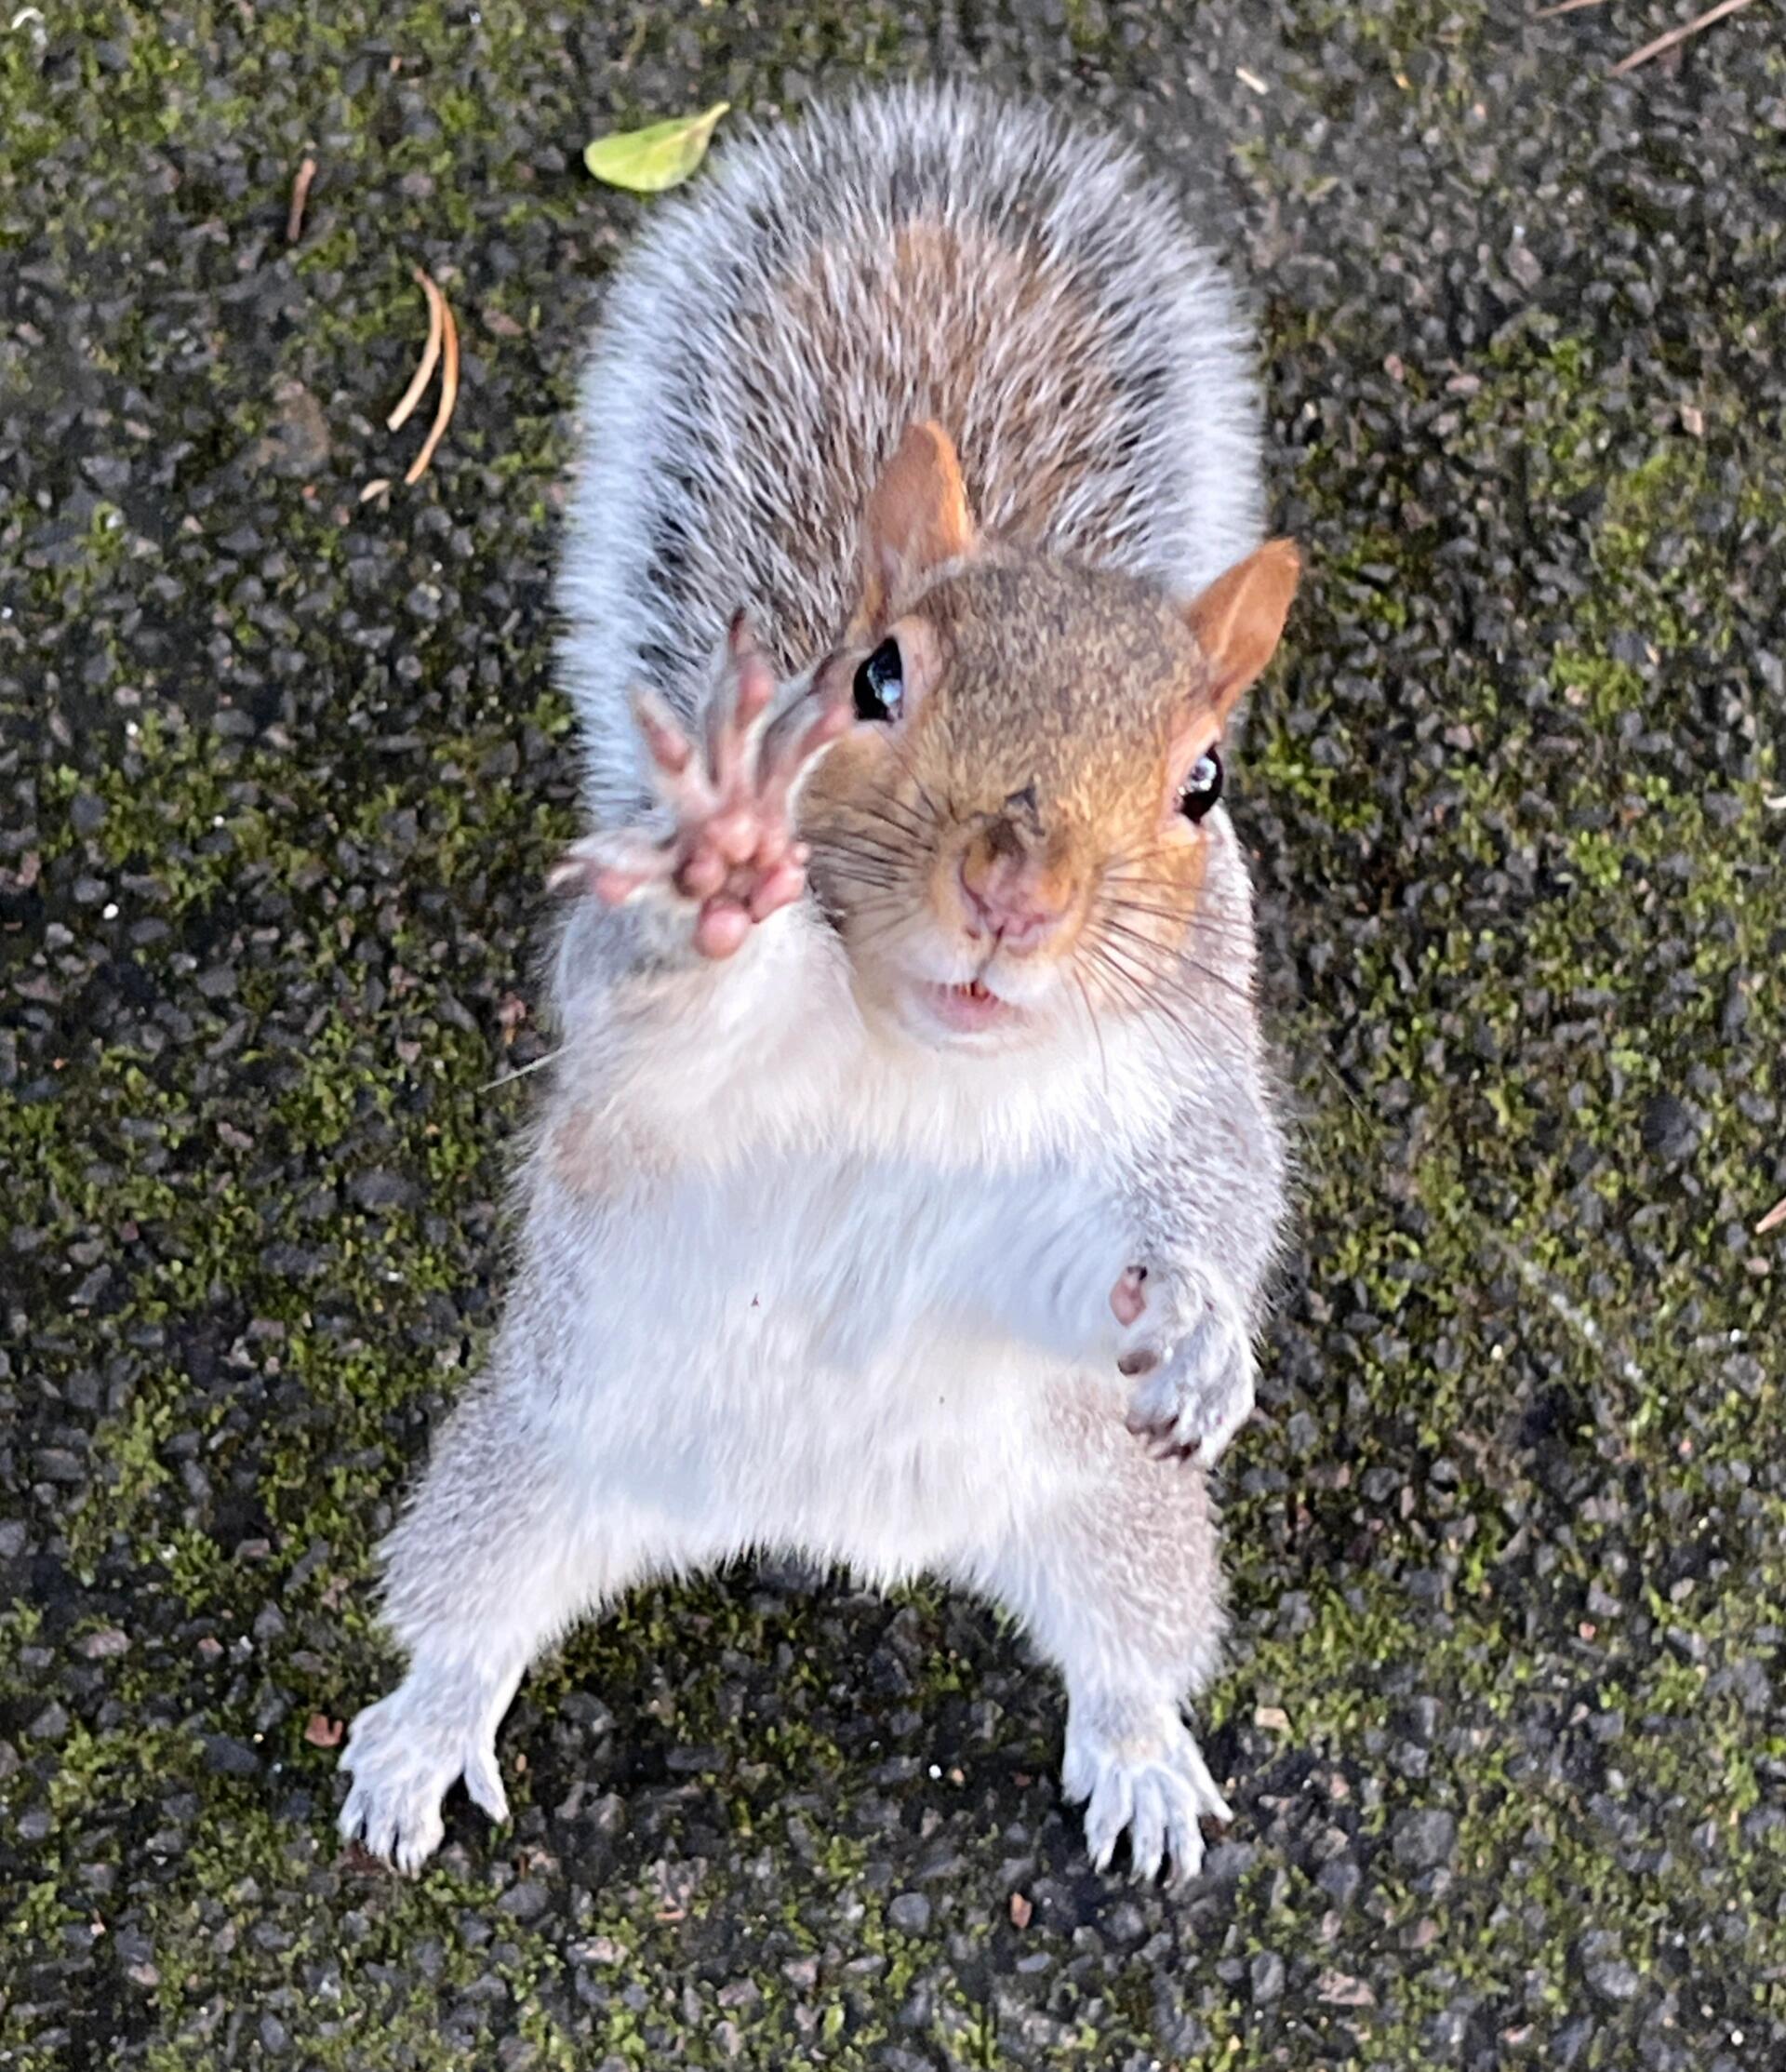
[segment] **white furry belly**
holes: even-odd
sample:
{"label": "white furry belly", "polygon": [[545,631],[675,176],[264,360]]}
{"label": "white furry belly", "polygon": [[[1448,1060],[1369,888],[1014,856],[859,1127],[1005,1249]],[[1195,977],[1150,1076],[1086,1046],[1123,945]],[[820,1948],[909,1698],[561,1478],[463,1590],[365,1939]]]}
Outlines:
{"label": "white furry belly", "polygon": [[795,1546],[884,1578],[968,1554],[1055,1488],[1068,1463],[1044,1443],[1052,1397],[1068,1387],[1114,1387],[1114,1374],[1078,1374],[1055,1353],[1001,1330],[946,1298],[938,1262],[949,1261],[955,1286],[1009,1268],[1014,1222],[1023,1218],[1024,1184],[877,1166],[824,1169],[806,1156],[794,1175],[766,1163],[748,1173],[693,1182],[613,1210],[582,1290],[576,1334],[593,1365],[575,1402],[591,1476],[619,1501],[675,1523],[708,1556],[756,1546]]}

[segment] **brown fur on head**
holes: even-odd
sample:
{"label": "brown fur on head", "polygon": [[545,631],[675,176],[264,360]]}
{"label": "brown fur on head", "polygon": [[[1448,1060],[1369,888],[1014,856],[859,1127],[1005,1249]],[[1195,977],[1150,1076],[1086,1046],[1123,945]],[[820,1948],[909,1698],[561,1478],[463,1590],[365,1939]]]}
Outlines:
{"label": "brown fur on head", "polygon": [[863,717],[816,769],[800,801],[801,829],[813,847],[813,878],[871,991],[940,1036],[1006,1031],[1056,1010],[1062,983],[1117,1005],[1140,1006],[1164,983],[1196,914],[1208,835],[1181,808],[1188,783],[1201,804],[1223,721],[1273,651],[1297,581],[1298,555],[1285,541],[1262,546],[1185,608],[1141,581],[982,539],[976,535],[953,447],[938,425],[909,431],[870,500],[864,525],[860,601],[841,648],[820,668],[814,691],[873,703],[877,684],[898,687],[896,717]]}

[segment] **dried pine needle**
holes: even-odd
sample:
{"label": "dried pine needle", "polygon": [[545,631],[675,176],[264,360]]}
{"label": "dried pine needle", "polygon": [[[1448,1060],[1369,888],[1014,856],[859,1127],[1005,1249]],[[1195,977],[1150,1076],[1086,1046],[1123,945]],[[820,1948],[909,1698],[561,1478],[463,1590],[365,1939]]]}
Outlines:
{"label": "dried pine needle", "polygon": [[302,160],[294,180],[289,201],[286,235],[288,244],[296,244],[301,236],[309,193],[317,169],[317,162],[313,156],[306,155]]}
{"label": "dried pine needle", "polygon": [[398,431],[414,410],[433,376],[441,354],[446,321],[446,303],[440,290],[426,272],[418,267],[415,275],[427,300],[429,314],[429,330],[420,363],[402,398],[387,418],[388,430]]}
{"label": "dried pine needle", "polygon": [[1625,75],[1719,21],[1751,5],[1753,0],[1720,0],[1718,4],[1696,18],[1667,32],[1631,54],[1611,68],[1608,76],[1615,77]]}
{"label": "dried pine needle", "polygon": [[1786,1198],[1782,1198],[1776,1206],[1764,1216],[1756,1226],[1756,1235],[1763,1235],[1782,1224],[1786,1224]]}
{"label": "dried pine needle", "polygon": [[458,395],[460,358],[457,326],[452,313],[444,297],[439,297],[444,337],[440,395],[435,417],[424,445],[404,477],[406,486],[413,486],[426,471],[453,415]]}

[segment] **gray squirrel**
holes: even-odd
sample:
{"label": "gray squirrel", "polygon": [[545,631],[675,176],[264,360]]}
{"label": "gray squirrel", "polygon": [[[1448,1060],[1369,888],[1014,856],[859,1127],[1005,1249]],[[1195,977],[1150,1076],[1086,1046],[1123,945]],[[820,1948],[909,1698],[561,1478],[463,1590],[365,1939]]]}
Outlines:
{"label": "gray squirrel", "polygon": [[1101,1870],[1125,1833],[1139,1875],[1198,1871],[1202,1817],[1232,1818],[1182,1713],[1216,1664],[1224,1604],[1206,1471],[1252,1410],[1255,1330],[1283,1215],[1286,1156],[1254,1006],[1251,885],[1221,799],[1223,728],[1277,644],[1299,574],[1288,542],[1260,542],[1261,474],[1250,343],[1223,277],[1126,147],[1046,111],[954,87],[882,91],[723,147],[692,198],[664,207],[611,286],[582,400],[588,440],[565,543],[562,665],[581,722],[593,831],[553,873],[565,905],[553,976],[561,1045],[526,1160],[517,1274],[495,1343],[384,1549],[386,1622],[409,1661],[402,1685],[352,1723],[342,1832],[410,1870],[436,1847],[452,1783],[505,1819],[494,1735],[527,1665],[570,1626],[637,1584],[769,1549],[797,1551],[886,1584],[928,1571],[1003,1605],[1064,1678],[1064,1781]]}

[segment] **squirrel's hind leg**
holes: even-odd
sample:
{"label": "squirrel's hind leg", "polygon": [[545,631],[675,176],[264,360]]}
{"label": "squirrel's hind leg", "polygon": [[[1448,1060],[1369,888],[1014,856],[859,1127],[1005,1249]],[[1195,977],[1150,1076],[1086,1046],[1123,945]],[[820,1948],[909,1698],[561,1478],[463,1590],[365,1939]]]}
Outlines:
{"label": "squirrel's hind leg", "polygon": [[441,1801],[461,1775],[473,1800],[497,1822],[509,1813],[495,1756],[495,1733],[528,1664],[580,1616],[656,1567],[677,1566],[681,1557],[603,1503],[577,1469],[579,1453],[524,1389],[486,1384],[465,1400],[445,1427],[415,1501],[381,1549],[385,1571],[384,1623],[408,1656],[408,1671],[395,1691],[354,1718],[340,1760],[353,1780],[339,1822],[342,1834],[407,1872],[418,1868],[443,1838]]}
{"label": "squirrel's hind leg", "polygon": [[1103,1870],[1126,1831],[1135,1873],[1152,1878],[1168,1860],[1174,1882],[1196,1876],[1204,1854],[1200,1819],[1233,1819],[1180,1709],[1213,1674],[1225,1616],[1216,1532],[1203,1469],[1193,1462],[1156,1460],[1106,1404],[1080,1400],[1064,1410],[1070,1445],[1087,1471],[1070,1491],[1033,1514],[975,1564],[975,1579],[1025,1625],[1036,1646],[1061,1670],[1069,1697],[1062,1784],[1069,1800],[1085,1803],[1087,1846],[1096,1867]]}

